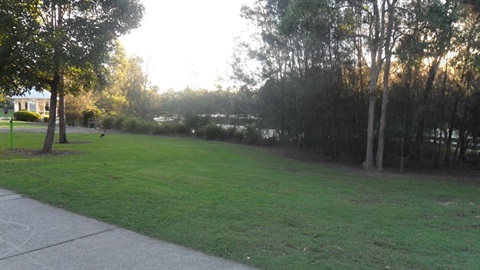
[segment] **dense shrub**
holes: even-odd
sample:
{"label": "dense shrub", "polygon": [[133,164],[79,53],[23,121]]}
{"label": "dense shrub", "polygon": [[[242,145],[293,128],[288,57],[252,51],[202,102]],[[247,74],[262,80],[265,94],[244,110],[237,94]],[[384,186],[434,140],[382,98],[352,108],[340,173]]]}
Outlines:
{"label": "dense shrub", "polygon": [[184,118],[183,121],[184,125],[190,130],[194,130],[197,131],[208,125],[210,122],[210,117],[202,117],[195,115],[191,114],[187,114],[182,118]]}
{"label": "dense shrub", "polygon": [[199,130],[196,135],[200,138],[204,138],[208,140],[212,140],[229,141],[238,143],[242,143],[245,137],[244,135],[244,131],[237,129],[237,127],[231,127],[225,128],[220,125],[210,124],[205,127]]}
{"label": "dense shrub", "polygon": [[137,128],[135,133],[146,134],[151,134],[154,127],[155,126],[158,124],[152,121],[140,120],[142,121],[139,121]]}
{"label": "dense shrub", "polygon": [[208,140],[226,140],[227,138],[227,134],[226,130],[222,127],[215,124],[210,124],[206,126],[204,130],[204,138]]}
{"label": "dense shrub", "polygon": [[39,120],[41,116],[38,113],[30,111],[22,110],[14,113],[14,116],[15,120],[22,121],[28,121],[33,122]]}
{"label": "dense shrub", "polygon": [[122,123],[122,130],[129,133],[147,134],[150,133],[153,128],[154,125],[156,125],[155,123],[148,121],[136,118],[130,117],[127,118],[126,117]]}
{"label": "dense shrub", "polygon": [[149,121],[133,117],[124,116],[120,115],[121,116],[103,116],[100,121],[101,127],[105,129],[110,129],[121,130],[130,133],[151,133],[156,125],[156,123],[152,121]]}
{"label": "dense shrub", "polygon": [[107,129],[111,129],[113,128],[113,124],[115,117],[111,116],[105,116],[101,118],[100,123],[102,128]]}
{"label": "dense shrub", "polygon": [[185,124],[177,123],[172,123],[168,125],[170,125],[170,128],[173,132],[173,134],[186,135],[190,135],[192,134],[192,130],[187,126]]}
{"label": "dense shrub", "polygon": [[244,139],[244,133],[240,130],[235,129],[235,131],[233,135],[233,141],[237,143],[242,143]]}
{"label": "dense shrub", "polygon": [[269,137],[267,138],[263,138],[262,141],[262,145],[269,146],[278,146],[280,143],[278,138],[276,137]]}
{"label": "dense shrub", "polygon": [[112,129],[121,130],[122,130],[123,123],[126,119],[128,117],[124,116],[121,116],[121,115],[119,116],[115,116],[112,123]]}
{"label": "dense shrub", "polygon": [[170,123],[165,123],[157,124],[153,127],[152,131],[154,135],[191,135],[192,133],[191,129],[188,128],[185,124],[172,122]]}
{"label": "dense shrub", "polygon": [[122,121],[121,128],[122,130],[126,132],[134,132],[138,124],[137,120],[132,118],[126,118]]}
{"label": "dense shrub", "polygon": [[259,144],[262,140],[262,136],[260,130],[257,128],[251,125],[247,125],[244,131],[243,130],[244,134],[243,142],[247,144]]}
{"label": "dense shrub", "polygon": [[100,112],[99,110],[91,109],[87,109],[83,111],[82,112],[82,126],[86,127],[90,127],[91,123],[97,121],[100,117]]}
{"label": "dense shrub", "polygon": [[153,135],[168,135],[173,134],[173,132],[172,128],[170,124],[158,124],[153,128],[152,133],[153,131]]}
{"label": "dense shrub", "polygon": [[78,125],[82,125],[82,117],[81,113],[74,110],[68,110],[68,108],[65,112],[65,117],[67,125],[72,126]]}
{"label": "dense shrub", "polygon": [[234,139],[236,133],[241,133],[241,131],[238,131],[236,127],[230,127],[225,130],[226,134],[226,138],[229,140],[234,140]]}
{"label": "dense shrub", "polygon": [[214,124],[212,123],[202,127],[197,127],[193,132],[190,124],[175,122],[169,122],[159,123],[127,116],[104,116],[101,120],[101,126],[106,129],[114,129],[121,130],[128,133],[161,135],[192,135],[192,131],[197,138],[203,138],[209,140],[228,141],[232,142],[256,145],[262,144],[268,146],[274,146],[279,144],[278,138],[276,137],[263,138],[261,131],[256,127],[252,125],[248,125],[243,130],[233,126],[226,128],[220,125]]}

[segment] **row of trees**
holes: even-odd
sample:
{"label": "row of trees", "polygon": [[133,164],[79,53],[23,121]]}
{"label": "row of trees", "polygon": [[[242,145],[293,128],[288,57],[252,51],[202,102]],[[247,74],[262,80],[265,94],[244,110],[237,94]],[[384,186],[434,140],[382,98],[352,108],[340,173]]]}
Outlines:
{"label": "row of trees", "polygon": [[[90,91],[72,91],[66,97],[67,120],[71,124],[83,118],[86,112],[92,112],[92,116],[97,119],[107,115],[114,116],[129,116],[151,121],[157,116],[165,116],[178,119],[195,118],[200,115],[224,114],[229,115],[242,115],[256,112],[253,95],[246,95],[245,93],[219,89],[212,91],[206,89],[194,90],[187,88],[182,91],[171,89],[162,92],[155,86],[150,86],[147,80],[147,76],[142,68],[144,64],[142,59],[137,56],[127,56],[121,44],[117,44],[105,66],[107,70],[105,83]],[[68,85],[67,89],[75,89],[73,85]],[[74,81],[69,78],[66,82]]]}
{"label": "row of trees", "polygon": [[252,6],[243,8],[242,15],[257,28],[256,42],[241,43],[238,57],[257,61],[260,70],[246,69],[236,65],[236,77],[245,82],[243,88],[251,88],[256,83],[260,113],[264,119],[268,119],[279,132],[283,141],[294,142],[332,157],[355,156],[363,157],[367,169],[383,170],[384,153],[391,161],[395,156],[402,162],[407,156],[420,164],[432,159],[436,165],[449,165],[454,158],[458,161],[465,161],[469,149],[478,151],[480,132],[480,29],[479,1],[429,0],[347,0],[341,1],[319,0],[259,0]]}
{"label": "row of trees", "polygon": [[[84,118],[92,118],[88,120],[97,120],[102,115],[125,115],[134,116],[139,118],[150,119],[159,114],[159,96],[157,86],[148,86],[146,75],[142,70],[143,60],[135,55],[131,57],[127,56],[121,44],[117,42],[115,48],[112,52],[109,59],[105,64],[106,71],[103,73],[105,81],[94,88],[89,88],[82,91],[71,91],[67,97],[67,119],[71,125],[77,120]],[[72,89],[76,88],[71,85],[67,89]],[[74,82],[75,80],[68,79],[69,82]]]}
{"label": "row of trees", "polygon": [[[259,126],[278,130],[280,142],[294,144],[334,158],[355,157],[364,161],[367,169],[383,170],[383,161],[404,161],[408,158],[419,164],[430,162],[437,166],[466,161],[469,153],[477,153],[480,135],[480,5],[480,1],[426,0],[257,0],[253,6],[242,7],[242,16],[254,26],[256,33],[248,42],[240,43],[234,56],[233,76],[238,82],[236,90],[193,90],[159,92],[157,87],[149,85],[142,68],[144,64],[141,58],[127,56],[115,38],[140,24],[143,8],[136,0],[69,1],[24,1],[2,0],[0,8],[0,87],[5,94],[16,94],[32,86],[44,86],[52,92],[52,101],[60,97],[60,142],[67,142],[64,118],[72,125],[77,118],[98,115],[127,115],[147,119],[157,116],[181,116],[188,121],[204,121],[199,115],[223,114],[240,116],[253,115],[260,121]],[[55,107],[51,106],[51,116],[43,152],[51,152],[55,119]]]}

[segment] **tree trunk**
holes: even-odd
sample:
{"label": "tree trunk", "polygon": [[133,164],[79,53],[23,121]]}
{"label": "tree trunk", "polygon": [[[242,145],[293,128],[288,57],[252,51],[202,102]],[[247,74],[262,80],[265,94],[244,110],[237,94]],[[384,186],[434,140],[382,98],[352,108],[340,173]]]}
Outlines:
{"label": "tree trunk", "polygon": [[375,111],[375,100],[376,102],[375,92],[380,71],[383,64],[382,56],[384,37],[383,12],[380,14],[377,1],[373,1],[374,18],[373,27],[371,27],[369,41],[371,62],[370,67],[370,81],[368,94],[369,98],[368,123],[367,130],[367,135],[366,158],[364,166],[366,170],[374,170],[374,133]]}
{"label": "tree trunk", "polygon": [[424,139],[425,123],[426,123],[428,111],[427,111],[430,94],[433,89],[433,85],[439,66],[441,57],[444,53],[441,51],[436,53],[437,54],[429,70],[425,88],[423,94],[423,98],[422,102],[419,106],[418,111],[419,112],[418,119],[418,123],[416,133],[416,139],[415,139],[418,152],[419,153],[418,160],[421,164],[422,152],[422,147]]}
{"label": "tree trunk", "polygon": [[56,121],[57,101],[58,88],[60,80],[60,74],[59,70],[55,71],[53,82],[50,83],[51,91],[50,103],[49,118],[47,131],[43,146],[42,153],[51,153],[52,151],[55,132]]}
{"label": "tree trunk", "polygon": [[[433,156],[434,160],[434,167],[436,168],[438,167],[439,159],[440,147],[441,149],[442,133],[444,131],[440,130],[438,133],[438,127],[437,129],[438,124],[435,120],[434,126],[435,128],[434,133],[433,146],[434,152]],[[441,137],[438,138],[438,136],[439,136]],[[437,137],[438,139],[437,141]]]}
{"label": "tree trunk", "polygon": [[[387,108],[389,100],[389,90],[390,92],[389,87],[384,85],[384,88],[382,101],[381,114],[379,132],[379,136],[378,141],[376,166],[378,171],[382,171],[383,169],[384,143],[385,145],[385,134],[387,118]],[[384,84],[388,84],[388,80],[386,83],[384,80]]]}
{"label": "tree trunk", "polygon": [[466,158],[465,157],[467,146],[468,144],[467,133],[465,130],[461,130],[459,133],[459,140],[458,142],[459,146],[458,163],[462,163],[465,162]]}
{"label": "tree trunk", "polygon": [[391,49],[390,47],[393,29],[394,13],[394,7],[396,4],[396,0],[391,3],[387,0],[388,6],[388,23],[385,36],[385,67],[383,79],[383,93],[382,102],[380,123],[379,130],[379,135],[377,151],[377,157],[376,164],[378,172],[383,170],[384,145],[385,143],[385,134],[387,119],[387,111],[389,99],[389,81],[391,62]]}
{"label": "tree trunk", "polygon": [[450,161],[452,142],[453,132],[455,125],[456,116],[458,108],[458,104],[460,100],[460,93],[458,93],[455,98],[454,106],[450,118],[448,131],[448,135],[446,136],[445,149],[444,159],[444,163],[445,167],[450,165]]}
{"label": "tree trunk", "polygon": [[373,170],[374,168],[373,158],[374,154],[374,148],[373,150],[374,142],[374,129],[375,107],[375,98],[376,100],[374,93],[369,95],[369,105],[368,116],[367,137],[366,158],[364,166],[366,170]]}
{"label": "tree trunk", "polygon": [[465,162],[466,158],[465,156],[469,141],[468,138],[468,130],[467,126],[468,120],[468,109],[469,101],[468,99],[464,99],[463,110],[463,115],[460,122],[459,133],[459,138],[458,142],[459,148],[458,159],[458,163]]}
{"label": "tree trunk", "polygon": [[59,116],[59,142],[60,144],[64,144],[68,143],[66,129],[65,105],[65,93],[62,85],[58,91],[59,95],[59,108],[58,112]]}

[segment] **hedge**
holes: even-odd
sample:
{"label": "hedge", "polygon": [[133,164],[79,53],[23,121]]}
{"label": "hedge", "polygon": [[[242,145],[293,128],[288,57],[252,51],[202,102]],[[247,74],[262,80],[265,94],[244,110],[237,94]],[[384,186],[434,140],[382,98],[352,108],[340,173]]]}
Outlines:
{"label": "hedge", "polygon": [[24,110],[20,110],[22,111],[18,111],[13,114],[15,119],[16,120],[21,121],[25,121],[34,122],[40,119],[41,117],[41,115],[35,112]]}

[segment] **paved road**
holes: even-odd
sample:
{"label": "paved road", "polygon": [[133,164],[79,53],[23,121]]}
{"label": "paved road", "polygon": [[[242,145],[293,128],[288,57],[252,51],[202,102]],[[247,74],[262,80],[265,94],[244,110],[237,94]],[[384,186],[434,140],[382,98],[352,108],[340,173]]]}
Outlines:
{"label": "paved road", "polygon": [[36,269],[120,269],[225,269],[240,270],[253,269],[246,266],[219,258],[211,256],[176,245],[157,240],[92,219],[81,216],[28,199],[8,190],[0,189],[0,269]]}

